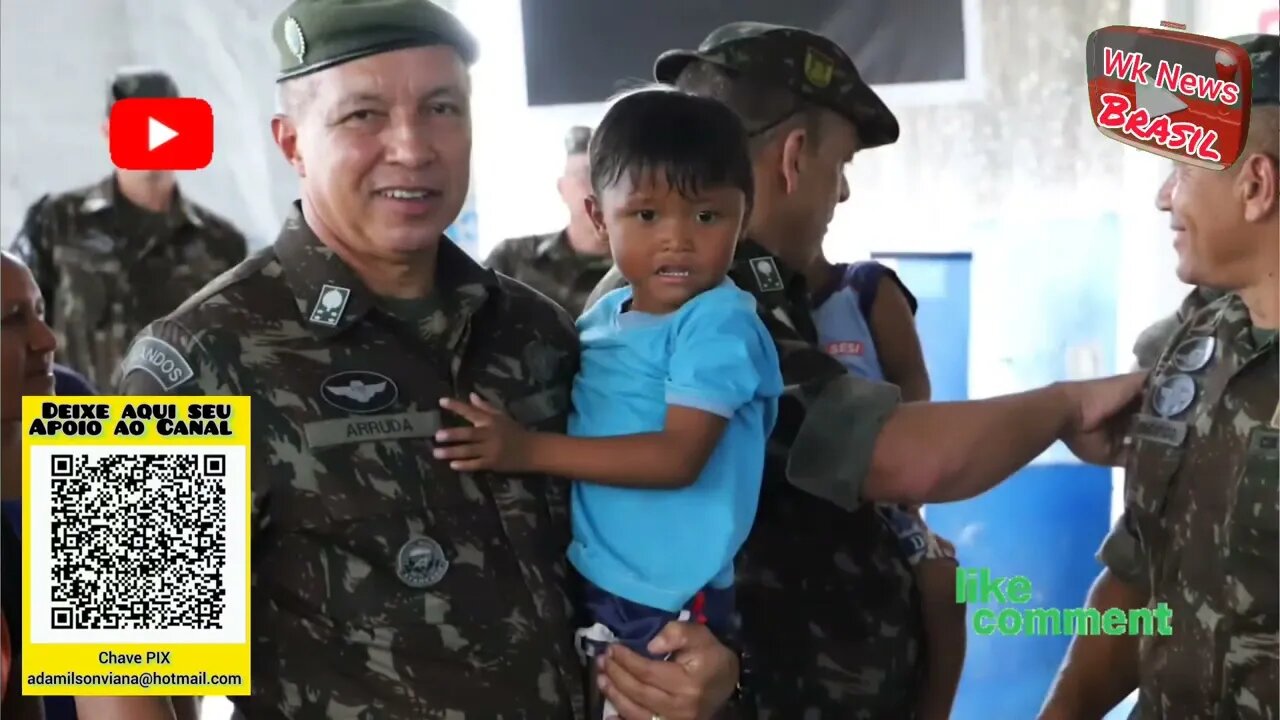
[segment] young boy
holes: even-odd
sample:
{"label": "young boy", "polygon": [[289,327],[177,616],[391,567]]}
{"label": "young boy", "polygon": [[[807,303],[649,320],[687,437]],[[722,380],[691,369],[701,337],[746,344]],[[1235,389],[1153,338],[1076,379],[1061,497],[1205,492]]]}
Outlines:
{"label": "young boy", "polygon": [[536,472],[573,478],[573,539],[567,556],[586,581],[587,606],[596,625],[584,634],[590,642],[619,642],[649,657],[648,644],[667,623],[688,613],[722,638],[732,633],[733,561],[755,518],[767,439],[774,425],[782,382],[775,346],[757,314],[754,298],[725,278],[753,199],[753,179],[744,130],[734,113],[718,102],[668,89],[648,89],[622,97],[607,111],[589,148],[593,196],[587,200],[588,211],[630,286],[607,294],[578,320],[582,353],[567,436],[525,431],[476,395],[468,403],[446,400],[441,403],[475,426],[440,431],[436,457],[449,459],[456,469]]}
{"label": "young boy", "polygon": [[[904,402],[929,401],[930,382],[914,320],[916,300],[893,271],[877,262],[832,265],[820,254],[807,275],[817,281],[812,299],[814,323],[822,346],[856,376],[890,382],[900,387]],[[919,720],[946,720],[950,715],[963,666],[966,644],[965,607],[954,600],[955,550],[947,541],[936,536],[923,521],[918,508],[880,504],[879,513],[898,536],[903,553],[914,571],[921,598],[926,642],[926,666],[924,684],[916,707]]]}

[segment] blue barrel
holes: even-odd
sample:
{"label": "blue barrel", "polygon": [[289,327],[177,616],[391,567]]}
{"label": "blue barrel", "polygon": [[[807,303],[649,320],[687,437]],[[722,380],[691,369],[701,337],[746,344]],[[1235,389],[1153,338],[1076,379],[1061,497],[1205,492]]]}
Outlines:
{"label": "blue barrel", "polygon": [[[1032,598],[1027,604],[1003,606],[1019,609],[1040,608],[1076,608],[1084,606],[1087,592],[1101,568],[1093,556],[1109,529],[1112,481],[1110,469],[1078,464],[1030,465],[996,488],[971,501],[927,506],[926,520],[935,533],[955,543],[961,568],[986,568],[995,576],[1025,576],[1032,584]],[[994,718],[1035,718],[1072,638],[1065,635],[1044,637],[977,635],[972,624],[975,610],[987,607],[999,612],[998,604],[968,607],[968,654],[951,720],[990,720]]]}

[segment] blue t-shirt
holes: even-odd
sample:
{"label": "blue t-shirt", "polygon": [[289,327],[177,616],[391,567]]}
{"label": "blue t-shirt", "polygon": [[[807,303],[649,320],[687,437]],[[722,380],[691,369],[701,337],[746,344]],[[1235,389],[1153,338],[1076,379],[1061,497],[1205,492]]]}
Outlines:
{"label": "blue t-shirt", "polygon": [[727,281],[698,295],[670,314],[658,315],[629,311],[630,287],[610,292],[578,320],[582,349],[581,368],[574,384],[569,434],[580,437],[602,437],[662,431],[668,404],[689,407],[723,416],[729,420],[721,440],[695,483],[685,488],[668,490],[620,488],[580,482],[573,487],[573,540],[567,557],[585,578],[608,592],[654,608],[677,612],[702,588],[732,586],[733,562],[753,523],[758,502],[767,439],[775,424],[782,381],[775,345],[756,313],[756,299]]}

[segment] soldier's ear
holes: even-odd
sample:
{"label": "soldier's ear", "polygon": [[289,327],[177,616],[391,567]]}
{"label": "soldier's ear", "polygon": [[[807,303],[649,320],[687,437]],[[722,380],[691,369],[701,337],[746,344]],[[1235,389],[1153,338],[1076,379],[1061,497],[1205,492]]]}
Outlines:
{"label": "soldier's ear", "polygon": [[289,164],[293,166],[300,177],[305,177],[305,165],[298,146],[298,138],[296,128],[292,120],[285,115],[275,115],[271,120],[271,126],[273,137],[278,147]]}
{"label": "soldier's ear", "polygon": [[789,194],[796,192],[799,188],[799,178],[802,163],[808,150],[808,144],[811,140],[804,128],[795,128],[786,135],[783,141],[781,156],[781,168],[785,192]]}
{"label": "soldier's ear", "polygon": [[110,123],[109,118],[103,120],[101,126],[101,131],[104,139],[109,139],[110,135],[109,126],[110,128]]}
{"label": "soldier's ear", "polygon": [[597,197],[592,193],[584,199],[584,203],[587,214],[600,238],[608,244],[609,239],[606,227],[605,227],[602,209]]}

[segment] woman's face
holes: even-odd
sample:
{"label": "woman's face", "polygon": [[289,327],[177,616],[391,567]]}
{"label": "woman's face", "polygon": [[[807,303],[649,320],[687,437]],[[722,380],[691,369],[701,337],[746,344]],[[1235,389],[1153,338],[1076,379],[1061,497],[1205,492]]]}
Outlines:
{"label": "woman's face", "polygon": [[0,421],[7,423],[20,421],[22,416],[22,397],[29,395],[54,395],[53,359],[57,341],[43,318],[44,306],[40,291],[28,269],[19,260],[4,254],[0,269],[0,392]]}

